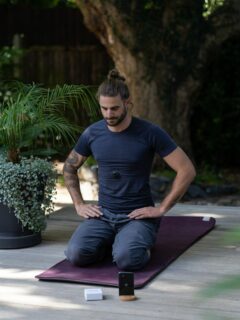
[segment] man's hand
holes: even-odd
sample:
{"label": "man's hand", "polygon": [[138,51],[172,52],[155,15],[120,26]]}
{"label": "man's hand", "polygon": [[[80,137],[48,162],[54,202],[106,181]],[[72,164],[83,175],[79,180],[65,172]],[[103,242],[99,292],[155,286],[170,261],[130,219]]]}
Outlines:
{"label": "man's hand", "polygon": [[158,207],[142,207],[144,208],[137,209],[131,212],[128,216],[131,219],[137,219],[154,218],[160,217],[165,213],[160,211],[162,210]]}
{"label": "man's hand", "polygon": [[103,215],[102,214],[100,210],[100,207],[96,205],[88,204],[79,204],[75,206],[77,213],[79,216],[87,219],[90,218],[98,218]]}

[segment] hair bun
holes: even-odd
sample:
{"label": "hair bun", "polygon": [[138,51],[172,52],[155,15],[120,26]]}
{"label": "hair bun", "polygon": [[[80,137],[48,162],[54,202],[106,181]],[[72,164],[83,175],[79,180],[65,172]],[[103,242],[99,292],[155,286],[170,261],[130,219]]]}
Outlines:
{"label": "hair bun", "polygon": [[117,69],[113,69],[109,71],[108,76],[107,75],[108,80],[112,80],[113,79],[125,81],[125,78],[124,77],[120,75],[119,71]]}

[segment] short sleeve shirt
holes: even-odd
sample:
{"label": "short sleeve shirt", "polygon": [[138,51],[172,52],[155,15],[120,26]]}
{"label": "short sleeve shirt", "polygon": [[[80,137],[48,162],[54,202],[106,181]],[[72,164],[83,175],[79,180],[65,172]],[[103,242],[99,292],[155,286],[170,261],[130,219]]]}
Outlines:
{"label": "short sleeve shirt", "polygon": [[157,153],[162,157],[167,156],[177,148],[176,144],[168,134],[161,128],[147,121],[133,117],[131,123],[128,128],[120,132],[114,132],[110,131],[106,124],[105,120],[101,120],[88,127],[81,135],[74,149],[78,153],[86,157],[92,155],[97,162],[98,166],[99,198],[99,205],[106,208],[114,213],[120,213],[127,214],[135,209],[147,206],[154,206],[150,188],[149,181],[154,154]]}

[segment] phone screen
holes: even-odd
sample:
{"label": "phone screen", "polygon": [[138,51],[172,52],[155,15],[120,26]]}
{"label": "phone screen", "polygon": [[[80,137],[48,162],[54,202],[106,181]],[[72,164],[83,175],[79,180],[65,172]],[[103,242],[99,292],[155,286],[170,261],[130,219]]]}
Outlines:
{"label": "phone screen", "polygon": [[119,272],[119,295],[134,295],[134,273],[132,272]]}

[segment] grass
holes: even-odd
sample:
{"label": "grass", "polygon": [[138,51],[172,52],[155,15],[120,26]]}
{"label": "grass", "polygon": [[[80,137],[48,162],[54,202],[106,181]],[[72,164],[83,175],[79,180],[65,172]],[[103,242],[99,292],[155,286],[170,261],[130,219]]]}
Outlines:
{"label": "grass", "polygon": [[[237,185],[236,186],[240,185],[240,169],[238,168],[223,168],[217,169],[207,165],[205,165],[196,168],[197,172],[197,175],[194,181],[194,183],[205,186],[217,186],[225,184]],[[164,168],[159,170],[155,170],[153,173],[158,176],[163,176],[169,178],[173,180],[175,176],[175,172],[166,167]]]}
{"label": "grass", "polygon": [[[197,171],[197,175],[194,182],[198,184],[207,185],[219,185],[223,183],[225,179],[221,173],[215,173],[213,169],[206,167],[205,167],[198,170]],[[176,175],[174,171],[170,169],[164,168],[166,169],[154,171],[156,172],[153,173],[159,176],[163,176],[172,179],[174,179],[175,175]]]}
{"label": "grass", "polygon": [[225,180],[222,174],[214,172],[214,170],[210,168],[202,168],[204,169],[200,169],[197,173],[197,175],[195,179],[195,183],[205,185],[219,185],[224,183],[225,181],[223,180]]}
{"label": "grass", "polygon": [[63,175],[61,175],[59,174],[57,178],[57,184],[61,186],[62,187],[66,186],[65,185],[64,179]]}

